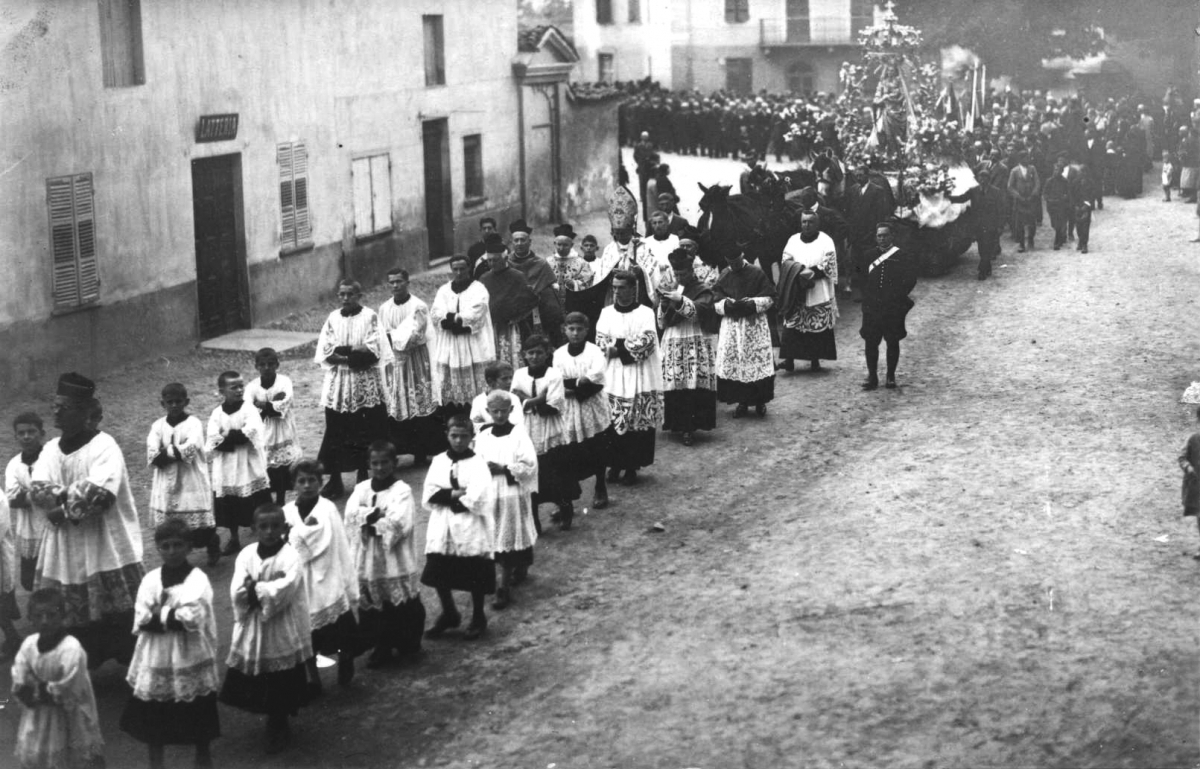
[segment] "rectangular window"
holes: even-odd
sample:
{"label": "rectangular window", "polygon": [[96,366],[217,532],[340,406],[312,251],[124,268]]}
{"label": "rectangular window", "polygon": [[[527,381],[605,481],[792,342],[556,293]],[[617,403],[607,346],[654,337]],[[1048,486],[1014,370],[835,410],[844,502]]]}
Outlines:
{"label": "rectangular window", "polygon": [[852,39],[857,39],[858,33],[874,24],[874,4],[873,0],[851,0],[851,27],[850,31]]}
{"label": "rectangular window", "polygon": [[628,0],[628,13],[627,15],[629,23],[641,23],[640,0]]}
{"label": "rectangular window", "polygon": [[388,154],[381,154],[352,160],[352,175],[354,204],[355,234],[359,239],[392,229],[390,162]]}
{"label": "rectangular window", "polygon": [[725,19],[727,23],[743,23],[749,20],[749,0],[725,0]]}
{"label": "rectangular window", "polygon": [[446,81],[445,74],[445,62],[443,16],[439,15],[422,15],[424,34],[425,79],[426,86],[444,85]]}
{"label": "rectangular window", "polygon": [[92,174],[86,173],[47,179],[47,195],[52,252],[53,296],[55,310],[68,309],[82,306],[99,301],[99,280],[96,253]]}
{"label": "rectangular window", "polygon": [[596,0],[596,20],[598,24],[613,24],[613,19],[612,0]]}
{"label": "rectangular window", "polygon": [[610,83],[615,82],[615,70],[614,55],[610,53],[600,53],[598,56],[598,81],[604,83]]}
{"label": "rectangular window", "polygon": [[298,249],[311,244],[311,231],[307,193],[307,157],[305,144],[301,142],[280,143],[277,148],[277,159],[280,170],[281,250],[286,251]]}
{"label": "rectangular window", "polygon": [[105,87],[123,87],[145,84],[141,23],[140,0],[99,0],[101,54],[103,73],[103,83]]}
{"label": "rectangular window", "polygon": [[726,89],[734,93],[745,95],[752,93],[752,60],[748,58],[726,58]]}
{"label": "rectangular window", "polygon": [[484,184],[481,139],[481,134],[466,135],[463,140],[465,182],[464,186],[465,196],[468,202],[484,199]]}

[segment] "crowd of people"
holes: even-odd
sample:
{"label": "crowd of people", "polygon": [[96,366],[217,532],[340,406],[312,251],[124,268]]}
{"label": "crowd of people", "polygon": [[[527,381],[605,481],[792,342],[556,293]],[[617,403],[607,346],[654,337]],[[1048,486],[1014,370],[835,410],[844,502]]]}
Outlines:
{"label": "crowd of people", "polygon": [[[614,484],[631,490],[655,460],[658,432],[669,431],[686,447],[717,427],[720,403],[732,405],[732,418],[765,417],[780,372],[837,359],[838,293],[853,289],[861,307],[867,390],[898,387],[897,369],[918,272],[918,256],[895,245],[896,190],[868,159],[797,194],[801,206],[776,275],[746,261],[742,246],[729,249],[715,266],[699,258],[700,232],[678,212],[673,192],[659,187],[644,235],[638,232],[639,202],[624,186],[611,193],[609,243],[556,226],[553,255],[536,255],[527,222],[512,221],[505,240],[493,218],[482,219],[480,242],[450,261],[451,277],[428,301],[412,294],[406,270],[388,271],[392,297],[376,310],[362,306],[362,285],[344,279],[315,347],[314,363],[323,369],[324,433],[314,457],[296,428],[293,387],[273,349],[258,350],[251,382],[234,370],[215,377],[223,401],[202,423],[179,382],[161,387],[162,416],[148,430],[145,457],[154,478],[147,506],[162,567],[145,572],[140,520],[122,450],[100,427],[104,415],[94,382],[74,372],[60,377],[52,415],[60,435],[48,441],[41,416],[23,413],[12,424],[21,452],[8,464],[0,521],[0,625],[23,712],[16,755],[23,767],[100,761],[102,744],[87,670],[111,658],[127,666],[131,692],[120,729],[148,745],[150,765],[163,766],[164,745],[195,745],[197,766],[211,765],[210,743],[220,735],[217,702],[267,715],[267,750],[277,752],[289,743],[288,718],[322,689],[316,655],[337,657],[337,681],[349,684],[362,653],[369,668],[409,663],[421,652],[423,638],[440,638],[463,626],[455,592],[470,595],[470,618],[460,636],[471,641],[487,633],[489,595],[494,612],[509,608],[533,565],[546,504],[560,530],[571,531],[584,480],[594,480],[592,508],[604,509]],[[970,197],[980,216],[981,278],[1007,227],[1021,250],[1032,249],[1044,202],[1059,248],[1072,238],[1087,252],[1091,208],[1101,207],[1109,165],[1092,159],[1116,141],[1139,178],[1159,147],[1173,162],[1163,163],[1165,191],[1177,185],[1186,200],[1196,195],[1195,139],[1200,108],[1186,117],[1170,102],[1159,119],[1125,101],[1097,106],[1034,97],[964,147],[980,181]],[[209,569],[234,556],[232,637],[221,679],[212,587],[205,570],[188,561],[194,547],[205,551]],[[27,614],[35,633],[18,638],[16,585],[30,591]],[[417,494],[398,475],[404,455],[428,471]],[[427,625],[421,584],[438,596],[438,615]],[[418,507],[429,517],[424,543],[414,541]],[[242,546],[243,528],[254,531],[255,542]],[[886,346],[885,371],[879,372],[879,345]]]}

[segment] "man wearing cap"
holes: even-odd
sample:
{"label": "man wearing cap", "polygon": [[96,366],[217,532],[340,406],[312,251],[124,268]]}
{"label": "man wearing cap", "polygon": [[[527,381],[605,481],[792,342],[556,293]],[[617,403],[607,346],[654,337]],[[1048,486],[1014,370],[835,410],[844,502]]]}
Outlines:
{"label": "man wearing cap", "polygon": [[509,266],[509,252],[498,235],[489,236],[486,247],[490,269],[478,280],[488,292],[488,305],[495,341],[495,358],[508,362],[518,369],[522,364],[521,349],[523,339],[533,333],[532,317],[538,305],[536,296],[526,282],[523,274]]}
{"label": "man wearing cap", "polygon": [[491,217],[484,217],[479,221],[480,231],[480,240],[468,247],[467,256],[473,271],[485,254],[485,244],[484,240],[488,234],[497,232],[497,224],[495,219]]}
{"label": "man wearing cap", "polygon": [[573,246],[576,235],[571,225],[564,223],[553,229],[555,249],[555,254],[549,262],[554,273],[559,290],[560,298],[565,297],[566,291],[578,291],[592,285],[593,271],[591,264],[578,254]]}
{"label": "man wearing cap", "polygon": [[561,327],[564,315],[555,274],[548,262],[531,251],[532,228],[521,218],[509,224],[511,248],[507,265],[520,273],[537,298],[538,303],[531,319],[533,332],[546,334],[556,347],[564,343]]}
{"label": "man wearing cap", "polygon": [[738,244],[727,256],[728,269],[722,272],[713,288],[715,310],[722,318],[719,334],[716,361],[719,400],[724,403],[737,403],[733,418],[746,417],[750,405],[754,405],[758,416],[765,416],[766,406],[774,397],[774,358],[770,331],[766,314],[774,304],[776,295],[770,280],[761,269],[746,262],[744,255],[745,244]]}
{"label": "man wearing cap", "polygon": [[63,595],[66,607],[65,630],[78,639],[88,653],[89,666],[96,667],[110,657],[126,665],[132,654],[135,638],[131,633],[135,600],[144,571],[142,535],[122,450],[111,436],[94,428],[103,415],[93,381],[73,372],[60,377],[53,409],[55,424],[62,436],[46,443],[31,473],[31,503],[47,520],[35,573],[35,588],[53,588]]}
{"label": "man wearing cap", "polygon": [[692,271],[698,280],[710,288],[714,285],[719,275],[719,270],[704,262],[699,255],[699,246],[701,234],[695,227],[688,225],[679,235],[680,248],[684,249],[693,258]]}
{"label": "man wearing cap", "polygon": [[993,185],[991,170],[981,164],[974,173],[979,186],[971,192],[971,210],[975,218],[977,251],[979,255],[978,280],[984,280],[992,274],[992,262],[1001,252],[1000,238],[1007,218],[1007,202],[1004,191]]}
{"label": "man wearing cap", "polygon": [[916,283],[916,266],[914,257],[894,245],[892,229],[890,223],[881,223],[877,229],[877,246],[863,254],[863,262],[857,266],[862,279],[863,293],[861,335],[864,340],[868,377],[862,386],[865,391],[878,389],[878,348],[881,341],[886,341],[886,388],[893,389],[897,387],[896,372],[900,354],[900,341],[907,336],[905,317],[915,303],[908,297]]}

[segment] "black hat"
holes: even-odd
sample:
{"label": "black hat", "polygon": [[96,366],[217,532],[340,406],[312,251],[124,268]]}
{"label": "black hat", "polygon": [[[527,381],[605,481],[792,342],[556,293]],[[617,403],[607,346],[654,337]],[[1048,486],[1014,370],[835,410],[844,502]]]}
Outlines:
{"label": "black hat", "polygon": [[532,228],[526,224],[525,220],[523,218],[514,221],[508,225],[508,229],[510,233],[523,232],[528,234],[532,234]]}
{"label": "black hat", "polygon": [[499,233],[490,233],[485,236],[483,241],[484,245],[484,251],[489,254],[496,253],[503,253],[508,249]]}
{"label": "black hat", "polygon": [[679,248],[672,251],[668,256],[668,260],[672,269],[691,268],[694,263],[694,257],[685,249]]}
{"label": "black hat", "polygon": [[95,382],[77,373],[72,372],[64,374],[59,377],[57,388],[57,395],[80,399],[89,399],[95,396]]}
{"label": "black hat", "polygon": [[682,229],[678,234],[679,241],[688,240],[699,244],[701,234],[699,230],[693,226],[689,224]]}
{"label": "black hat", "polygon": [[553,233],[554,237],[566,237],[572,240],[575,240],[577,236],[572,227],[569,223],[564,223],[554,228]]}

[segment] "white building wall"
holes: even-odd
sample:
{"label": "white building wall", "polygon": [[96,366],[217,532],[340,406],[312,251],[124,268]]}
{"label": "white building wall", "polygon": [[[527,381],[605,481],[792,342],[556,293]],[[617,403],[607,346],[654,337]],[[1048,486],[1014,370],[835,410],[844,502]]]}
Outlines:
{"label": "white building wall", "polygon": [[580,56],[580,63],[572,77],[580,81],[595,81],[599,79],[599,54],[605,53],[614,55],[615,80],[639,80],[648,76],[668,88],[672,88],[671,46],[672,6],[682,0],[639,0],[640,23],[628,22],[629,0],[612,0],[613,15],[611,24],[597,23],[595,0],[573,0],[573,42]]}

